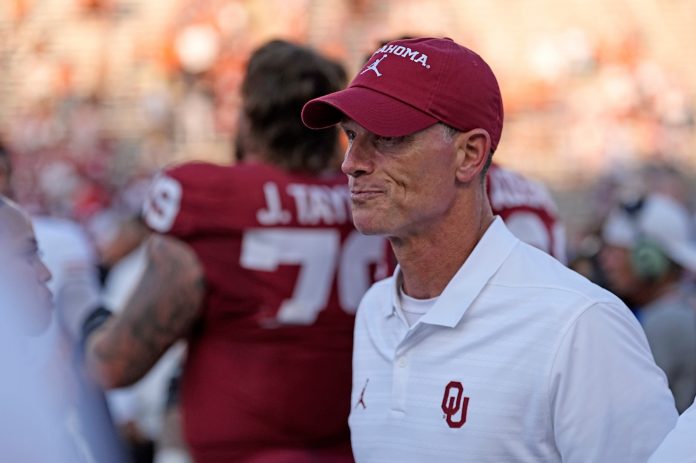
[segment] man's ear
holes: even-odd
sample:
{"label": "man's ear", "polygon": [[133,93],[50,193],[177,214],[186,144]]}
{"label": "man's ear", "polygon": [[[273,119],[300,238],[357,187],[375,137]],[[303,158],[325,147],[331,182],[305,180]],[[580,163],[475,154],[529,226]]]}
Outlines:
{"label": "man's ear", "polygon": [[487,162],[491,144],[490,136],[486,130],[479,128],[464,132],[460,132],[457,136],[455,142],[455,148],[457,151],[457,163],[456,176],[457,180],[463,183],[467,183],[479,177]]}

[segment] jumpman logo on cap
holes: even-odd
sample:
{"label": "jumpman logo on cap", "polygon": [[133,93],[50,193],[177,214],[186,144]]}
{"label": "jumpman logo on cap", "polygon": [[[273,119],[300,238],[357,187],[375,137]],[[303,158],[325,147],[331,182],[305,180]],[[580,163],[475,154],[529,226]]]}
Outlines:
{"label": "jumpman logo on cap", "polygon": [[389,55],[385,54],[382,57],[376,60],[365,68],[360,74],[362,75],[366,72],[371,70],[375,72],[378,77],[381,77],[382,75],[377,68],[381,61],[382,61]]}

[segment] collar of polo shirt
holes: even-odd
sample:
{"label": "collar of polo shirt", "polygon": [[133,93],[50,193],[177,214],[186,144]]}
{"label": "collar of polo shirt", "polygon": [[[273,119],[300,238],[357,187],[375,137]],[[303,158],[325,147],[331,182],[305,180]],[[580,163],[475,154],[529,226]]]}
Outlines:
{"label": "collar of polo shirt", "polygon": [[[510,254],[519,241],[504,225],[502,219],[498,216],[491,224],[466,261],[445,288],[430,311],[414,324],[423,323],[453,328],[458,324],[470,306],[490,279],[497,271]],[[401,311],[401,303],[399,295],[399,289],[402,283],[401,269],[397,265],[391,283],[391,308],[385,306],[385,317],[395,316],[397,311]]]}

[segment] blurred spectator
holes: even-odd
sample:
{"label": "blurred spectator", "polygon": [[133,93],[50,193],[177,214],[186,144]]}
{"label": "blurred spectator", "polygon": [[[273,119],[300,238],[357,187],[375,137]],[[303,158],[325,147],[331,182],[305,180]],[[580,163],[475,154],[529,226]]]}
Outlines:
{"label": "blurred spectator", "polygon": [[[79,450],[85,455],[83,461],[122,462],[124,457],[114,432],[102,392],[86,379],[80,364],[75,357],[82,330],[81,322],[87,314],[100,305],[100,288],[94,251],[82,228],[71,220],[41,215],[30,218],[34,229],[29,229],[33,243],[26,252],[27,259],[32,259],[30,250],[42,249],[42,258],[35,263],[49,270],[52,278],[45,284],[53,297],[48,306],[55,305],[55,315],[38,337],[29,343],[36,368],[48,370],[47,382],[61,384],[54,399],[63,403],[59,416],[75,439]],[[21,272],[2,273],[3,283],[11,294],[11,300],[21,303],[23,293],[43,294],[38,290],[23,292],[21,282],[11,283],[17,279],[26,280],[26,275]],[[0,146],[0,175],[1,180],[0,190],[10,191],[12,167],[9,157]],[[15,230],[18,239],[25,239],[26,231]],[[21,269],[20,265],[4,262],[16,269]],[[27,306],[39,305],[26,301]],[[12,211],[13,207],[6,207],[5,211]]]}
{"label": "blurred spectator", "polygon": [[[73,320],[80,319],[100,304],[100,295],[101,289],[99,283],[96,258],[92,245],[81,227],[71,220],[40,214],[32,216],[31,220],[38,245],[43,251],[43,260],[53,276],[48,286],[52,293],[57,307],[56,323],[51,325],[52,331],[63,329],[70,335],[74,343],[78,341],[81,325],[71,324]],[[11,197],[13,164],[6,150],[0,144],[0,193]],[[54,186],[67,180],[60,175],[50,184]]]}
{"label": "blurred spectator", "polygon": [[56,322],[52,320],[52,296],[47,283],[51,278],[51,274],[40,256],[38,246],[29,217],[7,198],[0,196],[0,315],[2,319],[0,330],[1,352],[11,352],[12,358],[0,357],[0,364],[3,368],[3,393],[0,402],[0,446],[7,461],[50,461],[88,463],[107,462],[120,463],[124,461],[98,391],[82,377],[78,364],[74,362],[72,344],[61,336]]}
{"label": "blurred spectator", "polygon": [[[0,280],[3,292],[16,306],[15,310],[22,310],[24,315],[15,318],[24,321],[23,335],[35,336],[46,331],[51,324],[52,316],[52,295],[48,287],[48,281],[53,277],[40,256],[38,245],[31,222],[27,214],[6,197],[0,196],[0,234],[3,256],[0,260],[2,273]],[[3,305],[3,312],[13,310],[11,305],[7,306]]]}
{"label": "blurred spectator", "polygon": [[601,261],[610,289],[624,298],[634,309],[645,331],[656,362],[665,372],[679,412],[684,411],[693,400],[696,389],[696,308],[691,305],[689,292],[691,287],[684,283],[685,271],[696,271],[696,244],[689,215],[685,208],[674,200],[661,194],[650,194],[635,201],[622,204],[611,211],[603,227],[603,238],[606,244],[601,255]]}
{"label": "blurred spectator", "polygon": [[[96,258],[90,242],[81,227],[72,221],[39,214],[31,219],[33,226],[32,235],[35,233],[38,246],[43,249],[43,259],[53,276],[48,285],[54,296],[59,309],[57,322],[63,323],[70,319],[80,317],[100,304],[99,299],[100,290],[96,265]],[[13,167],[9,154],[0,143],[0,194],[12,197],[12,177]],[[79,338],[78,334],[81,326],[63,326],[74,339]],[[76,316],[70,315],[63,317],[63,310],[77,312]],[[59,183],[65,178],[60,178],[53,183]]]}
{"label": "blurred spectator", "polygon": [[56,408],[55,385],[47,380],[56,379],[36,368],[35,356],[32,350],[35,339],[49,328],[52,316],[51,295],[46,282],[52,277],[40,258],[38,248],[28,216],[6,198],[0,196],[0,366],[3,372],[2,391],[0,398],[0,446],[5,460],[12,461],[45,461],[48,454],[57,461],[90,461],[78,456],[63,424],[63,413]]}

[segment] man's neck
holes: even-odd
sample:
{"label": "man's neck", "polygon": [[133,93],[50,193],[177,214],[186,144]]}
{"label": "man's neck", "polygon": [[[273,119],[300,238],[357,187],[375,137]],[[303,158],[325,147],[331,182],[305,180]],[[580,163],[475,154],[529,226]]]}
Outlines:
{"label": "man's neck", "polygon": [[403,279],[403,290],[409,296],[420,299],[438,297],[469,256],[494,219],[490,207],[486,199],[478,209],[451,214],[441,222],[430,227],[424,232],[406,237],[390,237],[389,239],[400,266]]}

